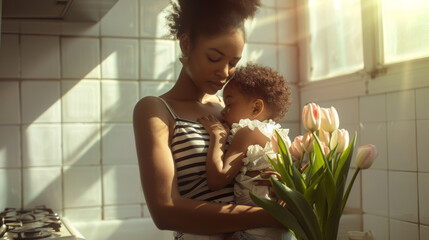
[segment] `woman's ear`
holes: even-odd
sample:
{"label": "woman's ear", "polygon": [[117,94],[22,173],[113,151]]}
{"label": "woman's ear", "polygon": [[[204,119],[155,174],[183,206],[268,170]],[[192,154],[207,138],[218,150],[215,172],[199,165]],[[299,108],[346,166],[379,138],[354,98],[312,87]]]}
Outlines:
{"label": "woman's ear", "polygon": [[188,34],[184,33],[185,34],[182,34],[179,40],[180,46],[182,53],[183,57],[188,57],[191,49],[191,44],[190,39]]}
{"label": "woman's ear", "polygon": [[263,111],[265,106],[264,105],[264,101],[261,99],[257,99],[255,101],[254,99],[253,105],[253,109],[252,116],[255,120]]}

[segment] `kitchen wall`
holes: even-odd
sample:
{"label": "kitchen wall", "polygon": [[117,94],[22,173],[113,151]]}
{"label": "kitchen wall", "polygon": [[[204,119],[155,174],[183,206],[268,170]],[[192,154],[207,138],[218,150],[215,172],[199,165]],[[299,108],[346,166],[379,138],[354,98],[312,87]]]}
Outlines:
{"label": "kitchen wall", "polygon": [[[324,107],[334,106],[338,111],[340,118],[340,127],[348,130],[351,135],[356,131],[358,135],[357,146],[370,143],[376,145],[379,152],[379,156],[371,168],[361,172],[359,177],[356,181],[348,202],[348,207],[358,212],[363,209],[362,226],[364,231],[373,230],[376,239],[389,239],[393,240],[406,239],[429,239],[429,168],[429,110],[427,106],[429,99],[429,80],[426,74],[419,74],[423,69],[410,71],[410,66],[406,66],[398,72],[388,70],[386,74],[373,80],[368,76],[358,80],[347,80],[337,81],[323,80],[319,82],[308,83],[307,79],[300,79],[303,83],[300,88],[301,103],[316,102]],[[356,167],[353,161],[349,176],[353,174]]]}
{"label": "kitchen wall", "polygon": [[[167,0],[120,0],[99,23],[82,23],[23,21],[3,21],[1,29],[0,68],[0,197],[0,209],[7,207],[29,207],[44,204],[73,221],[80,221],[150,217],[141,189],[132,128],[132,112],[134,104],[142,97],[150,95],[160,95],[172,86],[182,66],[177,60],[180,54],[177,42],[163,37],[166,32],[163,9],[167,6]],[[294,103],[282,124],[291,129],[291,139],[299,133],[299,123],[298,60],[295,7],[294,0],[263,0],[263,5],[254,20],[247,23],[248,43],[245,48],[242,63],[247,60],[259,62],[270,66],[286,76],[292,89]]]}

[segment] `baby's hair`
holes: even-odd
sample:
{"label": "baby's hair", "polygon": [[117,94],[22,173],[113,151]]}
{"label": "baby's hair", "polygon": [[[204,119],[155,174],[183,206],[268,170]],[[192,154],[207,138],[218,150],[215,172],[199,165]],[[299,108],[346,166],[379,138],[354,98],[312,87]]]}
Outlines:
{"label": "baby's hair", "polygon": [[240,92],[246,96],[253,98],[261,98],[269,109],[271,113],[270,119],[278,120],[285,116],[291,103],[291,92],[285,79],[283,76],[269,67],[256,64],[249,63],[245,66],[242,66],[237,69],[233,78],[228,82],[227,86],[237,87]]}
{"label": "baby's hair", "polygon": [[241,28],[244,32],[244,20],[250,17],[253,17],[257,9],[260,5],[260,0],[171,0],[172,10],[167,17],[169,28],[170,26],[170,34],[179,39],[181,35],[185,33],[189,34],[191,41],[195,40],[196,36],[200,34],[210,36],[214,35],[218,33],[227,31],[233,28]]}

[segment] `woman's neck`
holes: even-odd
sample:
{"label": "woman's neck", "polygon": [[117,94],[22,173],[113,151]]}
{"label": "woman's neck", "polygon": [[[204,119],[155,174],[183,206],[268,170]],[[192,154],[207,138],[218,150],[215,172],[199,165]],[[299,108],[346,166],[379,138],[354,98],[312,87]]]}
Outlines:
{"label": "woman's neck", "polygon": [[177,81],[171,90],[164,94],[165,97],[180,101],[193,101],[201,103],[205,103],[207,98],[211,96],[198,89],[190,78],[185,72],[183,68],[182,69],[179,76]]}

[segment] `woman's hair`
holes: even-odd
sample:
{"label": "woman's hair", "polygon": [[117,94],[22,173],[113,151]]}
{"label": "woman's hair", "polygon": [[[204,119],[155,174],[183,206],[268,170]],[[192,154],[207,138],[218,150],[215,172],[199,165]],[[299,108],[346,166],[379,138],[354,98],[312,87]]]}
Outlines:
{"label": "woman's hair", "polygon": [[188,33],[192,43],[195,40],[196,36],[201,34],[204,35],[211,36],[218,33],[227,31],[233,28],[241,28],[244,32],[244,20],[250,17],[253,17],[257,9],[260,5],[260,0],[171,0],[172,10],[167,17],[170,29],[170,33],[178,39],[180,38],[183,33]]}
{"label": "woman's hair", "polygon": [[270,118],[274,120],[278,120],[285,116],[291,103],[291,98],[290,100],[291,92],[284,77],[269,67],[256,64],[248,63],[246,66],[242,66],[237,69],[233,78],[228,82],[227,87],[236,87],[242,94],[251,98],[259,98],[263,100],[266,107],[267,106],[271,113]]}

